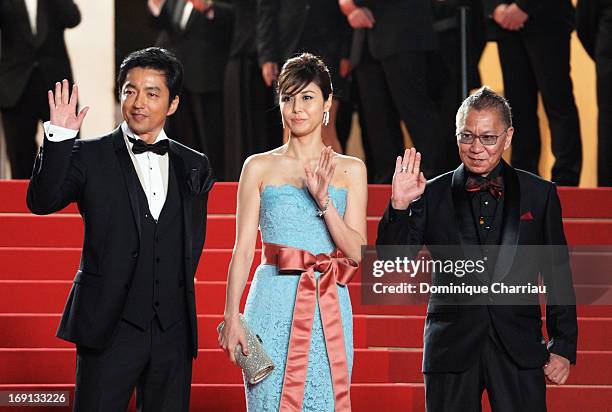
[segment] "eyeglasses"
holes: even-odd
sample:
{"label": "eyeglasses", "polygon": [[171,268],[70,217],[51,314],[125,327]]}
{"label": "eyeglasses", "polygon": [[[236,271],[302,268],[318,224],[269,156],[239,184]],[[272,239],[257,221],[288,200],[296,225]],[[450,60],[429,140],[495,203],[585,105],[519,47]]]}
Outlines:
{"label": "eyeglasses", "polygon": [[456,135],[460,143],[467,144],[472,144],[477,137],[483,145],[495,145],[498,138],[508,132],[506,130],[498,135],[476,135],[469,133],[463,132]]}

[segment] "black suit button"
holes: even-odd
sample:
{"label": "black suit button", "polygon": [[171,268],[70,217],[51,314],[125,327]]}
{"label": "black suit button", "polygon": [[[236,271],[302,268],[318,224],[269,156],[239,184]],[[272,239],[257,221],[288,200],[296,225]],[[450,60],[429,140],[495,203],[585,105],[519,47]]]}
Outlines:
{"label": "black suit button", "polygon": [[156,258],[155,260],[158,264],[160,262],[160,258]]}
{"label": "black suit button", "polygon": [[132,255],[133,258],[137,258],[139,255],[139,253],[137,252],[133,252]]}
{"label": "black suit button", "polygon": [[160,304],[157,300],[155,303],[156,308],[157,307],[161,306],[160,305]]}
{"label": "black suit button", "polygon": [[160,282],[157,278],[155,281],[156,286],[157,284],[158,286]]}

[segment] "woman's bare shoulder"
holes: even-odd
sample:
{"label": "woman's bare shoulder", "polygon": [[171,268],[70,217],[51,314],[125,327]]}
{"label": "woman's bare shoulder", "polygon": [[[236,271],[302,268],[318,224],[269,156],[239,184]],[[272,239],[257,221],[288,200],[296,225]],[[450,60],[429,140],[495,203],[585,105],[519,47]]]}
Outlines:
{"label": "woman's bare shoulder", "polygon": [[335,174],[341,179],[346,181],[345,183],[348,187],[349,181],[353,181],[356,179],[361,179],[366,178],[366,167],[363,161],[357,157],[345,155],[338,154],[334,154],[333,158],[336,162],[336,170]]}

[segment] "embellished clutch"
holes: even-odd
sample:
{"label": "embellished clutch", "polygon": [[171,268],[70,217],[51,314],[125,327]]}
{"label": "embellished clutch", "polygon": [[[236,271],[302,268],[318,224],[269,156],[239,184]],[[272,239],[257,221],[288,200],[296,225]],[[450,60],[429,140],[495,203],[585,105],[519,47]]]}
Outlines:
{"label": "embellished clutch", "polygon": [[[242,348],[239,343],[235,348],[234,353],[237,363],[242,369],[247,380],[251,384],[257,384],[268,376],[274,370],[274,363],[264,349],[261,338],[252,332],[241,314],[240,319],[241,323],[244,328],[247,342],[247,347],[249,355],[245,356],[242,352]],[[221,333],[224,326],[224,321],[217,326],[217,332]]]}

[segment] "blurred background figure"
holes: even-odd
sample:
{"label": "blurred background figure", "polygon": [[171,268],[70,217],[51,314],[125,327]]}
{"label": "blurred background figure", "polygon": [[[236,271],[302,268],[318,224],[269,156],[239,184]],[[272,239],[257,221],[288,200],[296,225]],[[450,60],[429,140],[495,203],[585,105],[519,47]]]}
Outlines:
{"label": "blurred background figure", "polygon": [[79,25],[81,18],[79,10],[73,0],[1,0],[0,5],[0,29],[1,43],[0,72],[0,109],[2,116],[7,153],[11,166],[11,175],[13,179],[26,179],[30,177],[37,148],[36,139],[39,122],[49,120],[49,110],[46,92],[52,89],[56,80],[67,79],[72,83],[72,73],[64,39],[64,30]]}
{"label": "blurred background figure", "polygon": [[598,155],[597,174],[598,186],[612,186],[612,0],[577,0],[577,34],[586,51],[595,62],[596,68],[596,82],[598,113],[597,127],[598,131]]}
{"label": "blurred background figure", "polygon": [[357,80],[369,142],[364,145],[370,183],[390,183],[395,169],[395,156],[403,154],[404,142],[399,120],[403,120],[415,146],[423,155],[422,171],[429,178],[444,171],[444,151],[439,149],[443,146],[440,110],[430,96],[427,81],[428,60],[431,52],[438,47],[433,25],[432,7],[429,0],[389,0],[384,2],[373,0],[339,0],[342,10],[351,26],[355,29],[350,60],[357,63],[353,70]]}
{"label": "blurred background figure", "polygon": [[302,52],[308,52],[321,58],[330,71],[335,99],[329,112],[329,127],[323,128],[323,143],[331,146],[336,153],[342,153],[335,126],[336,115],[338,108],[338,96],[345,90],[344,80],[340,75],[340,61],[344,54],[348,53],[348,43],[350,39],[350,29],[336,2],[332,0],[257,0],[257,50],[263,78],[267,86],[272,86],[278,76],[280,64],[289,58]]}
{"label": "blurred background figure", "polygon": [[251,0],[231,0],[234,16],[233,34],[229,58],[225,71],[224,88],[225,178],[231,181],[238,181],[243,163],[249,155],[270,150],[278,146],[282,132],[281,120],[274,98],[275,93],[271,86],[267,86],[264,82],[257,58],[256,35],[256,3]]}
{"label": "blurred background figure", "polygon": [[152,14],[156,19],[162,31],[157,41],[157,45],[168,49],[175,53],[184,66],[184,85],[177,112],[168,118],[165,129],[169,136],[180,139],[181,143],[204,153],[209,157],[217,178],[224,180],[223,95],[223,79],[231,40],[233,15],[230,6],[221,2],[209,2],[202,0],[149,0],[148,4]]}
{"label": "blurred background figure", "polygon": [[478,67],[486,42],[486,27],[482,0],[431,0],[434,18],[434,28],[437,34],[439,42],[439,49],[432,54],[428,71],[429,75],[428,84],[430,88],[429,93],[440,109],[443,138],[444,144],[438,149],[445,151],[443,171],[454,170],[460,163],[456,144],[455,131],[455,117],[457,109],[466,96],[462,93],[461,52],[461,23],[459,14],[460,8],[465,7],[468,13],[467,30],[467,91],[481,87],[481,80]]}
{"label": "blurred background figure", "polygon": [[512,108],[514,125],[517,131],[512,142],[511,162],[514,167],[537,174],[541,147],[538,114],[538,92],[540,92],[550,128],[553,153],[555,157],[551,179],[559,185],[578,186],[582,162],[582,148],[579,121],[573,93],[573,85],[570,76],[570,35],[574,27],[574,10],[571,0],[518,0],[510,3],[500,0],[485,0],[485,8],[488,18],[489,39],[497,42],[499,57],[503,75],[504,93]]}

